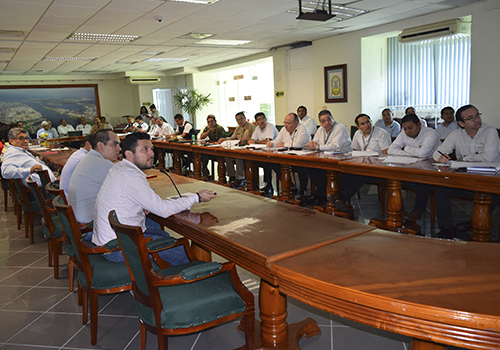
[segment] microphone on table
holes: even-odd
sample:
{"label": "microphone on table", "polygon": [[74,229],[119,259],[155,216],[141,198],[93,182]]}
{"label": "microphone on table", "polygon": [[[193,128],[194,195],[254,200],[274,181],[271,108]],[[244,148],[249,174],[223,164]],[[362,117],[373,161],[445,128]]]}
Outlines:
{"label": "microphone on table", "polygon": [[160,168],[160,172],[161,172],[166,175],[168,176],[177,192],[178,193],[180,198],[182,198],[182,196],[177,187],[175,183],[171,177],[165,170],[161,169]]}

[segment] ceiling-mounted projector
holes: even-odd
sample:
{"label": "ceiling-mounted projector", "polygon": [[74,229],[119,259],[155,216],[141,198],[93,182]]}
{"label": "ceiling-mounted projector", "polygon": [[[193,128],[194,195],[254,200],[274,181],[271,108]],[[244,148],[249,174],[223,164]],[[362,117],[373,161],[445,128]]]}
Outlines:
{"label": "ceiling-mounted projector", "polygon": [[326,21],[336,16],[331,13],[331,0],[328,1],[328,11],[324,10],[324,6],[325,0],[323,3],[323,8],[322,10],[318,9],[316,9],[312,12],[303,12],[302,9],[302,0],[299,0],[299,11],[300,15],[295,19],[307,20],[322,21]]}

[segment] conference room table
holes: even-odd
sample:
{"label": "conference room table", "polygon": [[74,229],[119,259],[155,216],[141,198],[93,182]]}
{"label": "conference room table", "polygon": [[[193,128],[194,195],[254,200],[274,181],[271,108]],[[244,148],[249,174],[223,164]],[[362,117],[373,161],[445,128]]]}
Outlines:
{"label": "conference room table", "polygon": [[[298,349],[298,340],[302,335],[311,336],[321,333],[314,322],[308,319],[292,326],[286,323],[286,295],[315,307],[363,324],[413,337],[412,349],[446,349],[446,344],[475,349],[500,349],[500,304],[498,300],[500,289],[500,245],[475,242],[458,242],[398,234],[263,197],[182,176],[172,175],[181,193],[194,193],[202,189],[214,190],[218,196],[210,202],[193,205],[192,210],[165,218],[154,217],[162,224],[188,238],[202,247],[232,261],[261,278],[259,298],[261,323],[257,335],[257,348]],[[164,198],[177,194],[170,180],[156,170],[148,170],[149,182],[157,194]],[[202,253],[202,258],[209,260],[209,255]],[[204,221],[204,215],[213,219]]]}
{"label": "conference room table", "polygon": [[[194,179],[201,179],[201,154],[206,154],[217,158],[218,164],[218,178],[215,183],[226,185],[225,157],[245,159],[246,163],[247,186],[245,190],[252,193],[259,193],[256,184],[258,178],[257,163],[264,162],[280,164],[281,172],[281,184],[282,190],[279,201],[293,202],[290,190],[291,182],[291,166],[298,166],[322,169],[326,170],[327,182],[327,194],[334,198],[338,195],[340,180],[340,174],[345,173],[388,179],[387,220],[373,220],[372,224],[385,229],[397,231],[403,231],[402,210],[401,181],[405,181],[453,188],[474,191],[474,206],[471,223],[473,241],[489,241],[489,237],[491,225],[491,215],[488,207],[491,202],[491,193],[500,194],[500,174],[492,175],[474,174],[434,165],[432,160],[425,160],[409,165],[382,162],[378,157],[359,157],[353,158],[347,155],[335,155],[330,152],[315,152],[304,155],[296,155],[262,149],[253,150],[244,148],[235,148],[231,149],[208,146],[204,144],[187,142],[180,143],[155,140],[153,145],[162,150],[168,149],[173,152],[174,164],[174,173],[181,174],[180,159],[180,154],[184,152],[192,152],[194,161]],[[328,202],[324,212],[339,215],[332,204]],[[164,165],[164,152],[160,152],[160,165]]]}
{"label": "conference room table", "polygon": [[51,143],[49,147],[30,146],[29,151],[34,155],[38,157],[44,161],[44,162],[58,171],[61,171],[65,164],[67,160],[73,153],[77,151],[77,148],[65,147],[64,145]]}

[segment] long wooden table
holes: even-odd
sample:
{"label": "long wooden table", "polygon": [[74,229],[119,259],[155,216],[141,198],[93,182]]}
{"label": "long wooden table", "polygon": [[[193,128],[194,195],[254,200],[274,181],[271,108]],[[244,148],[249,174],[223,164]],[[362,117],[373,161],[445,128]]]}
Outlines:
{"label": "long wooden table", "polygon": [[[385,229],[397,229],[402,227],[402,213],[401,180],[407,181],[474,191],[474,207],[472,217],[472,239],[476,241],[489,241],[489,236],[491,225],[491,217],[488,207],[491,202],[491,193],[500,194],[500,175],[493,176],[473,174],[455,171],[448,168],[438,168],[432,166],[432,160],[428,160],[407,166],[395,164],[384,164],[375,157],[350,158],[344,156],[330,155],[326,152],[316,152],[309,155],[301,156],[288,155],[283,153],[258,150],[254,151],[243,149],[226,149],[219,147],[207,147],[202,145],[187,143],[180,144],[154,141],[154,146],[163,149],[171,149],[174,153],[174,164],[176,173],[180,174],[180,152],[193,152],[194,158],[194,175],[196,179],[202,179],[201,174],[200,157],[202,153],[217,157],[219,178],[216,183],[225,184],[225,157],[239,158],[246,160],[247,174],[247,186],[245,190],[256,194],[255,181],[257,177],[256,162],[267,162],[280,164],[282,173],[281,181],[282,189],[280,200],[287,202],[291,202],[290,183],[290,172],[291,166],[298,166],[322,169],[327,170],[327,194],[336,197],[339,189],[339,179],[340,173],[348,173],[388,179],[387,219],[384,223],[374,221],[373,224],[380,226]],[[335,213],[335,208],[329,202],[326,209],[326,213]]]}
{"label": "long wooden table", "polygon": [[[219,193],[212,202],[193,206],[191,213],[209,212],[218,219],[218,225],[208,226],[192,222],[183,215],[175,215],[160,222],[209,250],[229,259],[262,278],[259,301],[261,311],[260,346],[279,349],[297,349],[295,337],[315,335],[319,332],[313,323],[306,321],[293,328],[286,324],[286,294],[310,305],[361,323],[413,337],[412,349],[445,349],[444,343],[474,349],[500,349],[500,304],[497,300],[500,290],[500,245],[471,242],[452,242],[397,234],[286,204],[266,198],[180,176],[173,176],[181,192],[195,192],[205,187]],[[161,197],[174,195],[175,191],[166,178],[160,174],[149,183]]]}
{"label": "long wooden table", "polygon": [[74,148],[70,148],[67,150],[56,150],[52,151],[51,148],[57,149],[65,146],[53,144],[51,143],[50,149],[41,150],[37,150],[31,149],[29,151],[36,156],[42,159],[46,163],[51,166],[55,168],[56,170],[61,171],[65,164],[67,160],[73,153],[78,150]]}

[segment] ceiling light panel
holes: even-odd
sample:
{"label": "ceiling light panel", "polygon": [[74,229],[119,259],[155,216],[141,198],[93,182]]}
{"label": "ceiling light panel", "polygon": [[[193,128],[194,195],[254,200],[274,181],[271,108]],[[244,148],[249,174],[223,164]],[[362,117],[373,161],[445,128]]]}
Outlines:
{"label": "ceiling light panel", "polygon": [[195,44],[206,45],[213,45],[220,46],[218,45],[229,46],[237,46],[247,44],[253,41],[241,40],[224,40],[210,39],[206,39],[201,41],[195,43]]}
{"label": "ceiling light panel", "polygon": [[24,38],[25,36],[25,32],[21,31],[13,30],[0,30],[0,38]]}
{"label": "ceiling light panel", "polygon": [[44,61],[91,61],[96,59],[98,57],[45,57],[41,60]]}
{"label": "ceiling light panel", "polygon": [[83,41],[107,42],[131,42],[136,40],[141,37],[134,35],[124,35],[106,34],[84,33],[73,33],[67,38],[68,40]]}
{"label": "ceiling light panel", "polygon": [[187,59],[185,58],[149,58],[142,61],[143,62],[180,62],[187,61]]}
{"label": "ceiling light panel", "polygon": [[177,2],[181,2],[197,4],[210,5],[219,1],[220,0],[172,0],[170,1]]}

